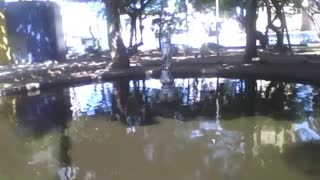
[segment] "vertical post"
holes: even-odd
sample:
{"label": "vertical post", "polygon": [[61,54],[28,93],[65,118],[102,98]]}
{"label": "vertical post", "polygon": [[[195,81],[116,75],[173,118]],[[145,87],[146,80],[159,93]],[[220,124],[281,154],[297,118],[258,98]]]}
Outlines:
{"label": "vertical post", "polygon": [[186,7],[186,12],[185,17],[186,15],[185,19],[186,17],[186,29],[187,33],[186,31],[187,35],[187,48],[189,48],[189,33],[188,18],[188,5],[189,1],[187,0],[186,1],[185,5]]}
{"label": "vertical post", "polygon": [[159,31],[159,38],[158,36],[159,40],[159,48],[161,52],[162,50],[162,39],[163,23],[162,24],[163,20],[163,16],[164,6],[164,1],[161,1],[161,11],[160,16]]}
{"label": "vertical post", "polygon": [[216,17],[216,31],[217,45],[217,56],[220,56],[219,47],[219,0],[216,0],[216,13],[215,11]]}

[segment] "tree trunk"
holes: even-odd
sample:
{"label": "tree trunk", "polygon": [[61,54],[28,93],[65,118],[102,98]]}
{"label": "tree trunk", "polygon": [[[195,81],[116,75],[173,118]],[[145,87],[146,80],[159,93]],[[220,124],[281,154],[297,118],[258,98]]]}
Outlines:
{"label": "tree trunk", "polygon": [[162,25],[163,27],[162,22],[160,22],[159,33],[158,37],[159,35],[158,39],[159,47],[160,51],[162,51],[162,43],[161,45],[162,39],[162,29],[163,29]]}
{"label": "tree trunk", "polygon": [[246,9],[247,14],[245,18],[246,38],[246,46],[244,58],[244,62],[246,63],[251,62],[253,57],[257,57],[256,35],[256,26],[257,12],[256,14],[257,6],[257,0],[250,0],[247,2]]}
{"label": "tree trunk", "polygon": [[259,40],[261,47],[261,48],[265,49],[267,47],[268,43],[268,36],[263,34],[262,32],[258,31],[256,31],[256,40]]}
{"label": "tree trunk", "polygon": [[136,40],[136,22],[137,18],[135,14],[133,12],[130,16],[130,27],[131,25],[130,30],[130,38],[129,47],[132,47],[133,45],[133,39],[134,35]]}
{"label": "tree trunk", "polygon": [[130,67],[129,61],[129,57],[127,53],[127,50],[125,46],[121,37],[120,24],[120,2],[117,0],[109,0],[111,1],[104,0],[105,6],[106,4],[106,9],[108,17],[107,18],[109,21],[109,43],[111,46],[111,53],[112,63],[113,61],[112,67]]}
{"label": "tree trunk", "polygon": [[144,27],[142,23],[143,17],[142,19],[142,14],[140,14],[139,17],[139,23],[140,37],[140,43],[143,43],[143,31]]}
{"label": "tree trunk", "polygon": [[107,30],[108,44],[109,50],[113,49],[112,48],[112,39],[111,26],[109,22],[107,24]]}
{"label": "tree trunk", "polygon": [[162,2],[161,0],[161,11],[160,16],[159,31],[159,38],[158,36],[159,47],[160,51],[162,51],[162,47],[161,43],[162,39],[163,23],[162,21],[163,21],[164,4],[163,0]]}
{"label": "tree trunk", "polygon": [[277,30],[276,33],[277,40],[276,47],[277,48],[281,49],[284,45],[283,40],[284,40],[284,36],[283,31]]}
{"label": "tree trunk", "polygon": [[283,15],[284,21],[284,28],[286,31],[286,36],[288,43],[289,48],[289,52],[292,54],[293,53],[291,43],[289,32],[286,19],[284,9],[283,11],[284,17]]}
{"label": "tree trunk", "polygon": [[302,9],[302,20],[301,31],[308,31],[312,30],[312,22],[308,14],[308,12],[304,9]]}
{"label": "tree trunk", "polygon": [[137,44],[138,43],[137,40],[137,22],[136,24],[137,20],[137,18],[136,16],[134,27],[134,28],[135,42],[133,43]]}
{"label": "tree trunk", "polygon": [[[269,28],[275,32],[276,34],[277,39],[276,48],[280,50],[280,52],[281,52],[285,50],[284,39],[284,32],[286,28],[286,23],[285,14],[283,8],[285,4],[284,2],[276,0],[271,0],[271,2],[275,10],[275,15],[273,19],[271,17],[272,15],[271,10],[272,8],[270,4],[269,0],[264,0],[265,4],[266,3],[268,19],[268,23],[267,28]],[[277,18],[280,22],[280,26],[278,27],[273,24]],[[290,41],[289,36],[287,36],[288,40],[288,42]]]}
{"label": "tree trunk", "polygon": [[318,35],[319,38],[320,36],[320,25],[318,21],[316,16],[318,16],[318,14],[313,14],[309,12],[308,13],[309,19],[311,20],[316,31]]}

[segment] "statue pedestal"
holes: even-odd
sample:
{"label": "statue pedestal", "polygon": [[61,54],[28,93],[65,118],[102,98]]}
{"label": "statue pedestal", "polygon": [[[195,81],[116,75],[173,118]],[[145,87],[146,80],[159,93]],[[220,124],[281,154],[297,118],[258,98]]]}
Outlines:
{"label": "statue pedestal", "polygon": [[161,71],[160,81],[162,84],[163,89],[165,87],[169,87],[174,86],[174,79],[171,73],[168,69],[165,69]]}
{"label": "statue pedestal", "polygon": [[162,85],[159,96],[159,100],[162,102],[173,102],[177,100],[178,100],[178,90],[175,88],[174,83],[174,79],[171,73],[168,69],[163,69],[165,70],[162,70],[160,78],[160,83],[161,81]]}

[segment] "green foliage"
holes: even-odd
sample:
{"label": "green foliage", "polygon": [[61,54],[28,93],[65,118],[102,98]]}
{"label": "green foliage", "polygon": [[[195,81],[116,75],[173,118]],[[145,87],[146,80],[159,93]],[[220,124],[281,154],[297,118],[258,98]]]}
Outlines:
{"label": "green foliage", "polygon": [[[191,3],[194,9],[199,12],[208,13],[209,11],[213,11],[215,6],[215,0],[189,0],[189,3]],[[223,0],[219,0],[221,1]]]}
{"label": "green foliage", "polygon": [[154,25],[159,26],[161,26],[160,24],[162,24],[162,28],[162,32],[159,32],[159,30],[156,30],[157,35],[159,33],[163,34],[162,35],[162,36],[166,36],[168,37],[174,34],[182,33],[183,31],[182,27],[184,19],[181,18],[174,15],[174,13],[164,13],[164,15],[162,18],[158,18],[154,19]]}
{"label": "green foliage", "polygon": [[146,7],[144,12],[142,12],[146,15],[151,16],[156,16],[156,15],[160,16],[162,12],[162,8],[164,8],[168,7],[168,0],[152,0],[150,4]]}
{"label": "green foliage", "polygon": [[168,0],[163,0],[165,1],[159,0],[155,0],[149,5],[151,6],[147,7],[145,13],[147,13],[147,15],[152,15],[156,17],[153,20],[153,26],[156,36],[161,37],[167,36],[168,37],[175,33],[181,33],[183,30],[183,23],[185,19],[177,14],[182,12],[182,6],[181,1],[176,1],[175,8],[173,12],[169,12],[167,11],[168,5]]}

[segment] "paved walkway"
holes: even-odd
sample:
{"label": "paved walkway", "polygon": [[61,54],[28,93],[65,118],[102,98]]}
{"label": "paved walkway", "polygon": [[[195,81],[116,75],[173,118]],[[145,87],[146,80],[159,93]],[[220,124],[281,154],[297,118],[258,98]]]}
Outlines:
{"label": "paved walkway", "polygon": [[[162,62],[159,58],[151,59],[146,57],[141,60],[132,60],[130,69],[110,69],[111,65],[110,61],[106,62],[74,62],[59,64],[49,63],[26,65],[16,65],[0,67],[0,95],[8,95],[26,92],[41,89],[48,89],[61,86],[71,86],[76,84],[98,82],[124,77],[137,78],[158,78],[160,74],[160,67]],[[250,64],[241,64],[242,57],[238,55],[234,56],[195,58],[191,57],[187,58],[176,58],[173,63],[172,67],[172,71],[175,77],[210,76],[215,76],[233,78],[247,78],[290,81],[295,82],[303,82],[316,84],[320,84],[320,57],[316,56],[262,56],[259,61],[254,62]]]}

